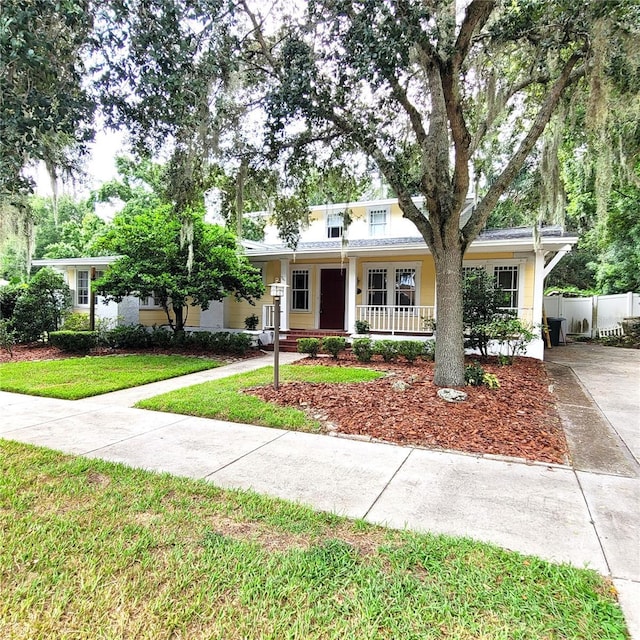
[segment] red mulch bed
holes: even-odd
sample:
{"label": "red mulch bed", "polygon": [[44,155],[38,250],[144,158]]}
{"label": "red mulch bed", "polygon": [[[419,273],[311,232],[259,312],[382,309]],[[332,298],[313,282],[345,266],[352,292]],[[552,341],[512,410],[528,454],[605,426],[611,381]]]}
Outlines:
{"label": "red mulch bed", "polygon": [[[464,387],[469,399],[462,403],[448,403],[437,396],[438,387],[433,384],[433,363],[421,362],[413,365],[396,363],[372,362],[369,366],[390,374],[376,381],[354,384],[322,384],[298,382],[282,384],[278,392],[271,387],[252,389],[250,393],[268,401],[299,408],[323,422],[325,431],[366,437],[399,444],[480,454],[492,454],[550,463],[565,463],[567,459],[567,445],[543,363],[529,358],[518,358],[512,366],[500,366],[493,358],[481,363],[485,371],[496,375],[500,383],[500,389],[491,390],[485,387]],[[328,358],[308,359],[301,363],[333,366],[362,366],[350,355],[342,356],[338,362]],[[400,379],[409,385],[405,390],[395,390],[392,385]]]}
{"label": "red mulch bed", "polygon": [[[551,463],[564,463],[567,459],[567,446],[543,362],[519,357],[512,366],[499,366],[494,359],[481,363],[487,372],[493,373],[499,378],[500,388],[493,390],[483,387],[464,387],[469,399],[461,404],[448,403],[436,396],[438,388],[433,383],[433,363],[423,362],[416,364],[373,362],[368,365],[362,365],[350,354],[342,354],[339,361],[324,357],[302,360],[299,364],[322,364],[328,366],[365,366],[385,371],[390,375],[375,381],[353,384],[284,383],[276,393],[270,386],[250,390],[252,394],[268,401],[301,409],[322,422],[326,432],[358,436],[400,444],[437,449],[454,450],[477,454],[493,454]],[[16,345],[12,358],[7,351],[0,351],[0,362],[27,361],[73,357],[56,348],[43,345]],[[393,389],[393,381],[406,381],[409,386],[403,391]],[[150,353],[150,351],[117,350],[117,353]],[[115,352],[104,349],[90,355],[107,355]],[[225,361],[231,362],[241,358],[225,355]],[[176,351],[158,350],[151,353],[176,353]],[[252,352],[246,357],[253,357],[261,352]]]}
{"label": "red mulch bed", "polygon": [[[193,350],[152,348],[148,349],[125,349],[97,348],[91,350],[89,355],[94,356],[133,354],[171,354],[193,356],[205,356],[217,359],[227,363],[259,356],[263,354],[258,351],[249,351],[244,355],[216,354]],[[45,343],[15,345],[12,354],[5,350],[0,350],[0,363],[24,361],[35,361],[78,357],[79,354],[68,353]]]}

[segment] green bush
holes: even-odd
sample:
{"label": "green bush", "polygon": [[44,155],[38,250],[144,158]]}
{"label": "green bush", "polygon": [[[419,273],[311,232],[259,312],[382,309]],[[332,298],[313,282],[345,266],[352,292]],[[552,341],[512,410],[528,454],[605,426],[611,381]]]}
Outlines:
{"label": "green bush", "polygon": [[368,321],[364,320],[355,320],[355,330],[357,334],[368,334],[370,331],[370,325]]}
{"label": "green bush", "polygon": [[98,340],[98,332],[92,331],[80,331],[63,330],[49,333],[49,343],[54,346],[66,352],[81,353],[88,353],[91,349],[96,347]]}
{"label": "green bush", "polygon": [[13,356],[13,348],[16,341],[15,332],[11,328],[11,324],[9,320],[4,319],[0,319],[0,348],[9,353],[12,358]]}
{"label": "green bush", "polygon": [[5,319],[11,319],[18,299],[27,289],[27,284],[8,284],[0,287],[0,318]]}
{"label": "green bush", "polygon": [[477,362],[473,362],[473,363],[465,367],[464,375],[466,384],[472,386],[480,386],[484,384],[484,380],[485,372],[482,366]]}
{"label": "green bush", "polygon": [[346,350],[346,340],[344,337],[336,336],[328,336],[323,338],[322,343],[322,348],[324,352],[331,354],[334,359],[337,359],[340,352]]}
{"label": "green bush", "polygon": [[483,376],[483,384],[490,389],[496,389],[500,387],[499,381],[496,375],[489,373],[485,372]]}
{"label": "green bush", "polygon": [[396,360],[398,356],[398,342],[393,340],[381,340],[374,342],[374,353],[381,356],[385,362],[392,362]]}
{"label": "green bush", "polygon": [[500,364],[512,364],[516,356],[526,352],[527,345],[535,338],[534,332],[519,319],[511,316],[495,316],[492,321],[486,327],[487,333],[493,341],[494,339],[506,353],[502,353],[499,358]]}
{"label": "green bush", "polygon": [[355,338],[352,343],[352,350],[359,362],[367,363],[370,362],[374,353],[372,340],[369,338]]}
{"label": "green bush", "polygon": [[149,333],[149,345],[154,347],[163,348],[167,348],[171,346],[173,342],[173,332],[170,330],[164,327],[154,325]]}
{"label": "green bush", "polygon": [[238,355],[243,355],[251,349],[252,337],[244,333],[229,333],[229,345],[230,353]]}
{"label": "green bush", "polygon": [[86,331],[90,330],[90,319],[88,314],[79,312],[73,312],[66,317],[63,324],[63,329],[66,331]]}
{"label": "green bush", "polygon": [[149,348],[151,345],[150,333],[144,325],[140,324],[134,325],[122,325],[114,328],[106,332],[105,338],[107,345],[113,348]]}
{"label": "green bush", "polygon": [[408,363],[413,363],[424,354],[424,345],[421,341],[415,340],[405,340],[397,342],[397,348],[398,354],[406,359]]}
{"label": "green bush", "polygon": [[312,358],[316,358],[320,350],[321,344],[320,339],[316,338],[301,338],[297,340],[297,352],[302,353],[308,354]]}
{"label": "green bush", "polygon": [[509,297],[503,290],[498,287],[493,276],[483,269],[475,269],[466,273],[463,282],[463,317],[465,336],[464,347],[478,350],[483,357],[488,357],[488,346],[491,339],[489,328],[490,323],[495,319],[510,314],[503,309],[509,304]]}
{"label": "green bush", "polygon": [[16,301],[12,317],[12,324],[19,342],[32,342],[39,340],[52,331],[56,331],[61,327],[63,318],[72,306],[71,292],[62,275],[49,267],[45,267],[36,273]]}
{"label": "green bush", "polygon": [[434,361],[435,359],[435,340],[426,340],[423,344],[423,351],[422,356],[425,360]]}
{"label": "green bush", "polygon": [[256,330],[259,323],[259,317],[255,313],[251,315],[244,318],[244,322],[245,328],[247,330]]}

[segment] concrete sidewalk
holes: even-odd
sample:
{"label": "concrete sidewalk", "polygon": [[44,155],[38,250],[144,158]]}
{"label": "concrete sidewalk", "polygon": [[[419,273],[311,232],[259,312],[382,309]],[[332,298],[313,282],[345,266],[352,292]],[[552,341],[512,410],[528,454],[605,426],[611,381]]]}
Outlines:
{"label": "concrete sidewalk", "polygon": [[[595,569],[613,577],[634,638],[640,638],[639,468],[631,450],[635,448],[640,398],[637,387],[640,352],[572,345],[553,349],[549,354],[557,371],[576,372],[562,377],[561,408],[569,409],[580,391],[592,418],[597,415],[599,429],[607,429],[625,461],[613,470],[584,469],[418,449],[153,412],[130,408],[139,398],[272,363],[272,356],[239,362],[234,365],[82,401],[60,401],[0,392],[3,419],[0,437],[173,474],[207,479],[222,487],[242,488],[301,502],[316,508],[395,527],[467,536],[547,559]],[[295,359],[297,354],[282,354],[283,363]],[[614,394],[622,395],[625,402],[615,403]]]}

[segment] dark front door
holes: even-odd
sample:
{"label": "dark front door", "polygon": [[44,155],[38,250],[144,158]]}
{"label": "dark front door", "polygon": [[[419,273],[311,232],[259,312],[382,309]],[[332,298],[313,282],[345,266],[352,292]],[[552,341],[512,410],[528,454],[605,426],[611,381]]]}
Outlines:
{"label": "dark front door", "polygon": [[345,302],[345,271],[340,269],[321,269],[321,289],[320,312],[320,329],[344,329]]}

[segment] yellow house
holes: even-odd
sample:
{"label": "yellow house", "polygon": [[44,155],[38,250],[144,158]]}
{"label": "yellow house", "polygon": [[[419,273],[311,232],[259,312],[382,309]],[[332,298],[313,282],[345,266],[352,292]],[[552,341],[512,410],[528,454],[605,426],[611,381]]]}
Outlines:
{"label": "yellow house", "polygon": [[[267,223],[264,242],[243,242],[245,254],[261,270],[265,285],[278,281],[286,286],[281,302],[280,328],[284,332],[334,330],[354,334],[360,322],[368,323],[372,337],[385,336],[425,335],[431,332],[437,314],[436,303],[437,282],[433,258],[415,226],[404,218],[395,199],[371,201],[311,207],[308,223],[294,252],[283,244],[275,227]],[[545,227],[535,231],[531,228],[516,228],[484,231],[472,244],[464,257],[464,269],[487,269],[509,296],[510,306],[526,323],[536,326],[542,323],[544,278],[577,241],[577,237],[565,234],[560,227]],[[266,294],[254,305],[231,298],[215,303],[206,311],[190,306],[187,322],[187,330],[244,330],[247,316],[257,315],[264,342],[269,342],[274,324],[274,305],[267,286]],[[34,261],[35,266],[47,264],[62,270],[74,294],[76,311],[89,309],[88,284],[93,270],[104,270],[116,257]],[[166,324],[164,313],[152,300],[131,298],[119,304],[97,305],[97,314],[118,319],[122,323],[141,323],[149,326]],[[527,349],[530,356],[542,358],[544,346],[539,338]],[[342,213],[349,210],[351,224],[345,229]]]}

